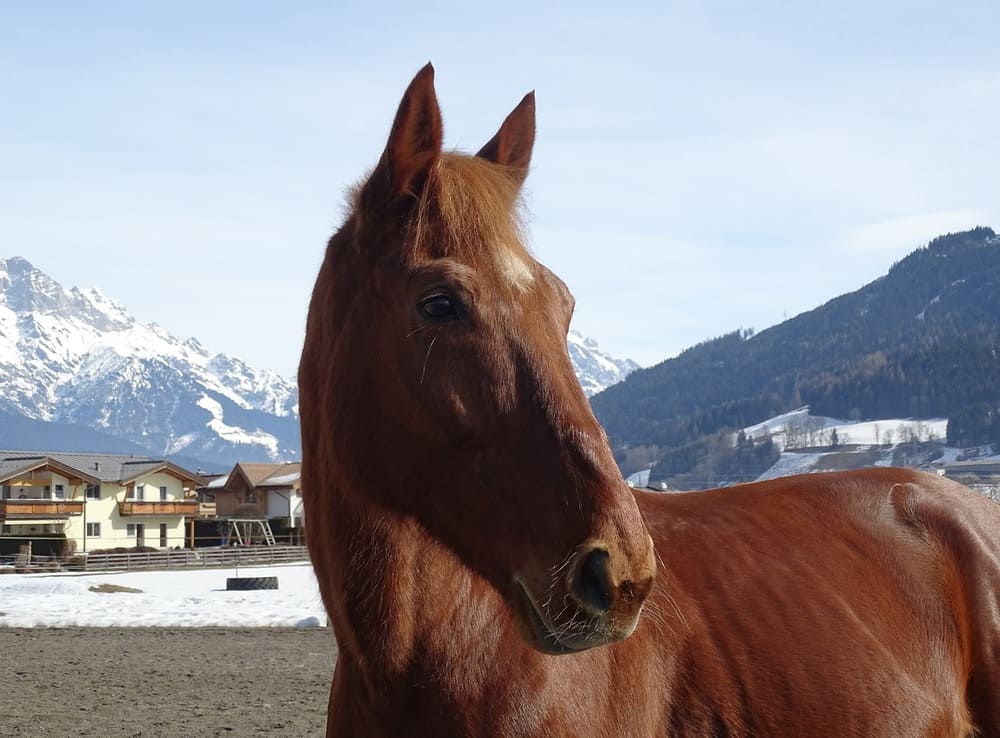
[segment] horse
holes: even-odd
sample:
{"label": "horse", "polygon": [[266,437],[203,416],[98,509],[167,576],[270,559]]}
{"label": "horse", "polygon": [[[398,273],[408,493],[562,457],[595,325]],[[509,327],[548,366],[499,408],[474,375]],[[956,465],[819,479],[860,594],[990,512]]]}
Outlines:
{"label": "horse", "polygon": [[327,736],[433,736],[918,737],[1000,736],[1000,506],[962,486],[924,471],[886,468],[799,476],[683,495],[646,492],[626,485],[568,359],[565,339],[575,302],[565,284],[527,250],[521,193],[535,141],[535,94],[527,95],[476,155],[445,151],[432,67],[428,63],[405,90],[379,163],[350,193],[349,213],[328,244],[312,295],[299,371],[303,487],[308,547],[339,651],[328,704]]}

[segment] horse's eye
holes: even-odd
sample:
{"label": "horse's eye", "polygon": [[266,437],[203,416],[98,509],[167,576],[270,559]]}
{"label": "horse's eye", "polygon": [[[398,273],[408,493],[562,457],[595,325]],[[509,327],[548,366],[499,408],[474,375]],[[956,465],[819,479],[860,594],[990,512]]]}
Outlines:
{"label": "horse's eye", "polygon": [[423,299],[419,304],[420,313],[427,319],[436,322],[444,322],[459,319],[463,315],[461,304],[450,294],[443,292],[437,292]]}

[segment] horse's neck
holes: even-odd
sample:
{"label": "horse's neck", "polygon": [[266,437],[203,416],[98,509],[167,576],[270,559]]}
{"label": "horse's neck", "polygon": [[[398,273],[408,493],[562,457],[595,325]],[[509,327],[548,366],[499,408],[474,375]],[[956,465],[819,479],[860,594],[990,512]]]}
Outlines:
{"label": "horse's neck", "polygon": [[[648,713],[633,714],[630,707],[660,692],[654,681],[666,679],[670,670],[636,666],[656,652],[637,634],[623,644],[558,658],[543,656],[526,645],[516,628],[508,609],[494,589],[414,522],[382,512],[377,514],[345,505],[329,510],[330,518],[314,522],[330,535],[327,549],[335,555],[317,562],[328,585],[328,603],[340,650],[331,698],[328,735],[578,735],[653,734]],[[602,722],[566,707],[605,699],[615,689],[620,696],[621,709],[610,710]]]}
{"label": "horse's neck", "polygon": [[336,552],[330,575],[337,577],[338,605],[331,613],[345,668],[353,668],[370,692],[394,684],[413,684],[414,680],[452,678],[459,673],[462,690],[474,687],[477,677],[486,678],[467,665],[459,666],[469,651],[503,647],[513,635],[510,617],[496,591],[412,520],[345,504],[335,519],[332,544]]}

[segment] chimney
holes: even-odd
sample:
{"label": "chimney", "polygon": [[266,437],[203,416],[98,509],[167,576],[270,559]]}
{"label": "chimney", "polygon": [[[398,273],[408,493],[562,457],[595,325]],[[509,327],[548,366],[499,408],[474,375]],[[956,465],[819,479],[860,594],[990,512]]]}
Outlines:
{"label": "chimney", "polygon": [[94,467],[95,471],[100,471],[101,469],[101,467],[100,462],[95,462]]}

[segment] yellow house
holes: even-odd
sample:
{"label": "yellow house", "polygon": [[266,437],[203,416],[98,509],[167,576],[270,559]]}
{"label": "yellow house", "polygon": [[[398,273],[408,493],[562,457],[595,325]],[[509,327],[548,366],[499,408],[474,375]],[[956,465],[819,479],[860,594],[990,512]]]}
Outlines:
{"label": "yellow house", "polygon": [[185,546],[185,517],[195,515],[197,503],[193,495],[200,483],[200,477],[168,461],[125,455],[0,451],[0,544],[16,545],[20,541],[32,541],[52,550],[69,546],[79,552],[110,548],[142,546],[163,549]]}

